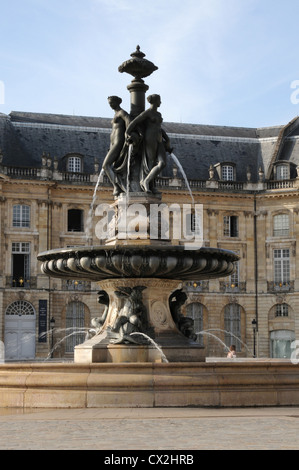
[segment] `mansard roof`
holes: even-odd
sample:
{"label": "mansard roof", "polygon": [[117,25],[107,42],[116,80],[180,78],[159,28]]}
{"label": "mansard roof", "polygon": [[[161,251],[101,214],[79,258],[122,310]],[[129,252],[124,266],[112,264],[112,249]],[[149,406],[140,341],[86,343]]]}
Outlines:
{"label": "mansard roof", "polygon": [[[258,180],[258,170],[261,166],[265,173],[269,177],[274,162],[278,159],[286,160],[299,165],[299,120],[296,118],[285,126],[278,126],[266,128],[251,128],[165,122],[163,125],[171,140],[174,153],[180,161],[188,178],[192,179],[207,180],[209,167],[229,161],[236,166],[237,181],[246,181],[246,168],[250,167],[253,183]],[[32,167],[40,167],[43,153],[57,159],[61,166],[65,156],[72,153],[84,155],[84,172],[93,173],[93,166],[95,159],[101,164],[109,148],[110,142],[111,118],[20,112],[13,112],[9,115],[0,114],[0,148],[3,154],[3,164],[9,166]],[[164,172],[164,176],[172,176],[172,162],[170,159]]]}

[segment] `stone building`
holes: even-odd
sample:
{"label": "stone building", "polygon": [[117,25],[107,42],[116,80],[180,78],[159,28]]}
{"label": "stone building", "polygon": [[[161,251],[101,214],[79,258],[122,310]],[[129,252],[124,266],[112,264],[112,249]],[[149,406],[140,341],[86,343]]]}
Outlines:
{"label": "stone building", "polygon": [[[194,317],[199,342],[205,346],[208,356],[225,356],[224,345],[236,344],[239,357],[291,357],[291,344],[299,335],[299,262],[299,251],[297,246],[299,211],[297,166],[299,162],[299,118],[283,126],[259,129],[165,123],[164,127],[171,140],[174,151],[185,171],[196,203],[204,204],[204,245],[232,250],[239,254],[240,259],[234,275],[225,279],[186,283],[184,288],[189,295],[183,312]],[[94,283],[51,279],[41,272],[37,254],[50,249],[99,243],[95,236],[95,218],[90,219],[90,208],[102,163],[110,143],[110,119],[13,112],[9,115],[0,114],[0,238],[1,242],[0,271],[0,341],[4,344],[6,360],[40,360],[51,356],[64,359],[72,358],[75,344],[82,341],[90,326],[91,318],[100,314],[101,308],[97,301],[98,286]],[[190,195],[181,173],[170,157],[167,166],[156,182],[165,202],[183,201],[190,202]],[[112,188],[103,176],[96,194],[96,202],[112,202]]]}

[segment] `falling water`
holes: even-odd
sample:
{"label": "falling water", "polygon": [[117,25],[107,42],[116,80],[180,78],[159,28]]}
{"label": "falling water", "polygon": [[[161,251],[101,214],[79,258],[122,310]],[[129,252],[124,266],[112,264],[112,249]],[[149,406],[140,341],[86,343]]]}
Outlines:
{"label": "falling water", "polygon": [[184,170],[180,162],[176,156],[172,153],[170,155],[176,165],[180,171],[184,179],[185,183],[190,195],[193,205],[194,203],[194,199],[190,185]]}
{"label": "falling water", "polygon": [[130,171],[131,159],[132,151],[133,147],[131,143],[129,146],[128,153],[127,170],[127,186],[126,191],[128,195],[130,191]]}
{"label": "falling water", "polygon": [[[71,332],[55,343],[54,347],[49,351],[48,355],[45,359],[45,362],[46,361],[51,358],[51,357],[53,353],[57,348],[57,347],[69,338],[77,334],[84,333],[86,334],[85,339],[85,341],[89,339],[90,335],[90,333],[92,333],[96,334],[96,330],[95,329],[85,328],[72,327],[70,328],[63,328],[57,329],[55,327],[55,334],[62,331],[65,332],[71,331]],[[53,334],[53,330],[48,330],[48,331],[38,336],[41,338],[48,335],[52,335]]]}
{"label": "falling water", "polygon": [[92,229],[92,223],[94,206],[96,201],[97,195],[97,191],[99,187],[101,180],[104,174],[105,173],[103,169],[102,169],[98,177],[98,178],[94,191],[93,196],[88,215],[86,226],[86,237],[87,241],[90,237],[91,239]]}
{"label": "falling water", "polygon": [[209,336],[213,338],[217,341],[223,346],[225,350],[229,351],[229,347],[219,338],[215,335],[207,331],[202,331],[195,334],[200,335],[204,335]]}
{"label": "falling water", "polygon": [[215,329],[217,328],[213,329],[205,330],[206,332],[215,331],[219,331],[229,335],[233,337],[244,346],[251,355],[254,356],[253,352],[248,348],[248,347],[241,339],[231,332],[226,330],[220,329]]}
{"label": "falling water", "polygon": [[166,363],[168,363],[169,362],[166,357],[162,350],[159,346],[152,338],[145,334],[140,332],[134,332],[130,334],[131,336],[136,335],[140,335],[144,337],[149,340],[152,345],[159,351],[162,357],[162,361]]}

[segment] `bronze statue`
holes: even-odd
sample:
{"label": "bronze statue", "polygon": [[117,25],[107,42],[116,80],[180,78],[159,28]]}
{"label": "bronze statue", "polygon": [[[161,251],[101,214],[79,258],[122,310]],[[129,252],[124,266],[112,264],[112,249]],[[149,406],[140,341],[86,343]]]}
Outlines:
{"label": "bronze statue", "polygon": [[140,185],[141,189],[146,192],[152,192],[152,187],[154,179],[161,173],[166,164],[166,151],[171,152],[170,141],[165,131],[162,129],[161,124],[163,120],[160,112],[158,112],[158,108],[161,104],[161,99],[159,95],[153,94],[147,98],[151,106],[136,117],[128,126],[126,130],[127,140],[131,142],[131,134],[137,129],[143,129],[143,146],[141,158]]}
{"label": "bronze statue", "polygon": [[193,341],[197,341],[197,336],[194,331],[194,320],[189,317],[185,317],[181,312],[181,308],[185,303],[187,299],[187,295],[182,289],[178,289],[172,293],[169,299],[169,304],[172,317],[177,327],[182,334],[188,338]]}
{"label": "bronze statue", "polygon": [[118,338],[110,342],[116,344],[127,343],[140,344],[140,340],[141,339],[131,334],[134,333],[143,332],[147,325],[147,316],[146,309],[143,303],[142,296],[142,291],[147,288],[142,286],[138,286],[133,288],[127,287],[123,287],[115,292],[116,296],[123,301],[123,306],[119,311],[118,316],[112,329],[113,332],[118,334]]}
{"label": "bronze statue", "polygon": [[95,329],[97,334],[100,332],[106,320],[108,314],[109,306],[109,297],[107,292],[103,290],[102,290],[98,292],[98,303],[99,303],[105,306],[104,311],[101,317],[92,318],[91,323],[91,324]]}
{"label": "bronze statue", "polygon": [[116,112],[112,121],[112,131],[110,139],[110,148],[104,160],[103,165],[103,169],[113,186],[114,190],[113,195],[117,196],[122,192],[121,188],[118,182],[116,173],[114,168],[118,165],[118,161],[125,143],[125,132],[130,120],[127,112],[123,110],[120,106],[122,99],[116,96],[111,96],[107,98],[111,108]]}

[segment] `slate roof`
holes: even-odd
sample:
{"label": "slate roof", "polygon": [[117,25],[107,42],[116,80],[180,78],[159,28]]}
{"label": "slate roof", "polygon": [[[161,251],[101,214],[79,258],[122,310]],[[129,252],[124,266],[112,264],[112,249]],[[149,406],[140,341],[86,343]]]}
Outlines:
{"label": "slate roof", "polygon": [[[111,118],[20,112],[13,112],[9,115],[0,114],[0,147],[4,156],[3,164],[8,166],[31,167],[41,167],[41,158],[44,152],[59,161],[59,168],[63,169],[64,157],[70,153],[77,153],[84,156],[84,172],[93,173],[93,168],[95,158],[101,164],[109,148],[110,140]],[[266,128],[246,128],[165,122],[163,126],[170,137],[174,153],[180,161],[188,178],[193,179],[207,180],[210,165],[226,162],[235,163],[238,181],[246,181],[246,170],[249,165],[251,170],[253,182],[257,181],[259,167],[263,167],[265,175],[272,165],[279,136],[287,134],[288,125]],[[280,150],[278,158],[290,161],[299,165],[299,140],[295,138],[299,133],[299,125],[295,118],[290,129],[292,138],[286,140]],[[172,176],[172,162],[170,160],[162,175],[167,176]]]}

